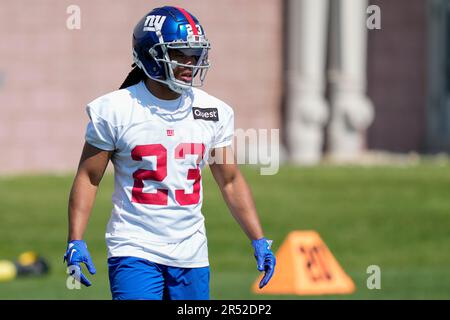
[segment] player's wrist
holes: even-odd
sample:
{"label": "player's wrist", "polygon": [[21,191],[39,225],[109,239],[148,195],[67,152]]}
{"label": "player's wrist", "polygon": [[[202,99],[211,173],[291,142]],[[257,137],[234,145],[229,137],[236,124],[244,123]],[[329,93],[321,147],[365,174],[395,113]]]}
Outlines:
{"label": "player's wrist", "polygon": [[263,246],[270,250],[273,240],[270,240],[265,237],[263,237],[261,238],[252,240],[251,242],[253,247],[259,247]]}
{"label": "player's wrist", "polygon": [[72,241],[83,241],[83,233],[74,231],[71,231],[68,233],[67,242],[68,243]]}
{"label": "player's wrist", "polygon": [[261,238],[251,240],[251,243],[254,248],[260,244],[261,243],[265,242],[266,238],[265,237],[261,237]]}
{"label": "player's wrist", "polygon": [[68,243],[69,244],[82,244],[86,245],[86,242],[84,240],[80,239],[71,239],[73,240],[69,240]]}

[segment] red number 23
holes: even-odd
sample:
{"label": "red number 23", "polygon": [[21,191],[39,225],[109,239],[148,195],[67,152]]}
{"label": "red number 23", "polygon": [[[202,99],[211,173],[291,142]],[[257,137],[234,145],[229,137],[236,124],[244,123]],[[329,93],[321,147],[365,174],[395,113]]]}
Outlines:
{"label": "red number 23", "polygon": [[[157,189],[156,193],[143,193],[144,184],[144,180],[151,180],[161,182],[167,177],[167,149],[161,144],[137,145],[131,152],[132,159],[136,161],[141,161],[144,156],[156,156],[156,170],[138,169],[133,173],[134,183],[132,191],[132,202],[154,205],[168,205],[168,189]],[[183,205],[190,205],[197,204],[200,200],[200,186],[201,176],[199,166],[199,162],[203,159],[205,148],[204,144],[200,143],[180,143],[175,150],[175,159],[184,159],[186,154],[198,155],[196,168],[189,169],[187,175],[187,180],[194,180],[192,193],[186,193],[184,189],[179,189],[175,190],[175,198],[178,204]]]}

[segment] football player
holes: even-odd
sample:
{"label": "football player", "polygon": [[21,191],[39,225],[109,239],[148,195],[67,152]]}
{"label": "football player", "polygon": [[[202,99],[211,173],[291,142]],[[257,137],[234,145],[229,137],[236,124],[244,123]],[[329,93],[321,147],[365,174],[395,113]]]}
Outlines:
{"label": "football player", "polygon": [[271,243],[264,236],[249,188],[235,162],[231,147],[234,128],[234,117],[232,108],[220,100],[197,88],[202,85],[209,67],[208,56],[210,45],[197,18],[182,8],[167,6],[152,10],[139,21],[133,32],[133,68],[119,90],[106,94],[89,103],[86,109],[90,119],[87,127],[84,147],[69,199],[69,229],[67,250],[64,257],[76,277],[86,286],[92,285],[80,268],[83,262],[91,274],[95,274],[95,268],[83,238],[99,184],[109,161],[114,164],[115,188],[112,196],[113,208],[106,232],[110,287],[113,299],[209,299],[209,284],[210,274],[204,218],[201,211],[203,197],[200,170],[209,162],[212,173],[232,214],[251,241],[259,270],[265,272],[259,287],[265,286],[273,275],[276,262],[270,247]]}

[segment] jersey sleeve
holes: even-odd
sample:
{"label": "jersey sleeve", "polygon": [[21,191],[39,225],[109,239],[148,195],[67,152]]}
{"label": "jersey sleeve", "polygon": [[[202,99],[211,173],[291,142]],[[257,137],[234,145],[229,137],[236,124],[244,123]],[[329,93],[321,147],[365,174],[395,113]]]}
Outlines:
{"label": "jersey sleeve", "polygon": [[222,110],[224,110],[223,115],[218,114],[220,119],[216,133],[213,145],[211,146],[214,148],[218,148],[225,147],[231,145],[233,141],[234,131],[234,113],[231,107],[228,106]]}
{"label": "jersey sleeve", "polygon": [[89,105],[86,108],[87,113],[90,119],[90,120],[87,126],[85,138],[86,142],[93,146],[102,150],[108,151],[112,151],[116,149],[115,145],[116,137],[116,133],[114,127],[107,121],[101,117],[95,112],[94,108]]}

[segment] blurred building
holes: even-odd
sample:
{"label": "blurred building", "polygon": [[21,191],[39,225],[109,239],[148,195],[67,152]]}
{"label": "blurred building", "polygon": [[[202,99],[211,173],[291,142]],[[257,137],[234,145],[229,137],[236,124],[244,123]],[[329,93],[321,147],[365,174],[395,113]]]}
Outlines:
{"label": "blurred building", "polygon": [[[365,0],[319,0],[315,1],[303,0],[289,0],[287,10],[287,44],[286,115],[287,140],[292,162],[303,164],[313,164],[321,161],[324,142],[328,141],[326,150],[333,159],[340,161],[352,160],[359,156],[366,146],[366,130],[373,120],[374,108],[366,93],[367,21],[366,11],[369,3]],[[328,84],[328,97],[325,96]]]}
{"label": "blurred building", "polygon": [[368,45],[368,94],[375,105],[376,115],[374,122],[368,131],[368,148],[402,152],[429,152],[450,151],[449,111],[450,55],[450,1],[446,0],[376,0],[370,0],[382,8],[382,30],[369,32]]}
{"label": "blurred building", "polygon": [[[0,12],[0,114],[0,173],[39,171],[71,171],[76,169],[84,140],[84,133],[88,120],[85,110],[86,104],[99,96],[118,88],[130,70],[132,61],[131,43],[134,26],[150,9],[168,4],[186,7],[200,20],[212,45],[210,56],[212,66],[208,73],[205,90],[223,100],[236,110],[236,128],[280,128],[280,100],[282,84],[282,2],[270,0],[223,0],[211,2],[200,0],[185,1],[103,0],[62,0],[2,1]],[[71,20],[72,10],[66,11],[72,5],[78,5],[81,15],[81,29],[71,29],[66,26]]]}
{"label": "blurred building", "polygon": [[[284,142],[293,161],[301,163],[316,163],[326,154],[351,158],[366,150],[384,150],[394,152],[450,152],[450,9],[449,0],[234,0],[201,1],[140,1],[100,0],[90,1],[19,0],[2,3],[0,13],[0,173],[40,171],[75,171],[84,141],[84,131],[88,120],[84,107],[90,100],[119,87],[131,67],[131,33],[136,22],[153,7],[167,4],[184,6],[200,19],[213,46],[211,53],[212,68],[208,73],[205,90],[230,104],[236,111],[236,128],[281,128]],[[381,29],[368,30],[365,23],[370,15],[366,10],[369,5],[378,5],[381,15]],[[71,30],[66,26],[71,13],[66,10],[74,4],[80,8],[82,28]],[[300,126],[295,120],[301,117]]]}

